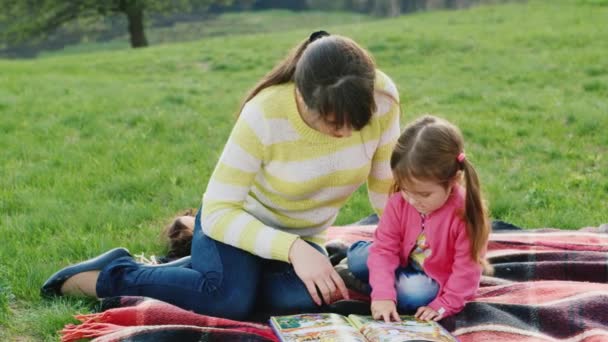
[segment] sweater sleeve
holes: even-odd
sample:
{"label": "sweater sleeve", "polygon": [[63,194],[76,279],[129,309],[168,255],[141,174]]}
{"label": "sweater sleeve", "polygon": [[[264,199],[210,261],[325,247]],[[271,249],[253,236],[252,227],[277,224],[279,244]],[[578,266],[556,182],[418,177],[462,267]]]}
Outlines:
{"label": "sweater sleeve", "polygon": [[371,300],[392,300],[396,302],[395,275],[395,271],[399,265],[402,236],[399,220],[400,214],[398,208],[397,195],[393,195],[389,200],[374,235],[374,241],[370,249],[367,264],[369,271],[370,278],[369,278],[372,289]]}
{"label": "sweater sleeve", "polygon": [[463,221],[456,237],[454,261],[452,268],[452,272],[442,289],[441,292],[428,306],[437,311],[443,308],[443,318],[459,312],[463,309],[467,301],[473,298],[479,286],[482,270],[481,265],[472,259],[470,253],[470,242]]}
{"label": "sweater sleeve", "polygon": [[393,179],[392,172],[390,168],[390,156],[400,133],[400,108],[398,98],[398,93],[392,81],[387,77],[386,81],[389,84],[387,94],[391,96],[384,95],[378,96],[377,102],[379,118],[381,127],[381,134],[377,148],[373,156],[371,170],[367,182],[368,195],[372,206],[377,213],[381,216],[386,204],[391,190]]}
{"label": "sweater sleeve", "polygon": [[[244,209],[244,203],[254,183],[255,177],[261,170],[265,151],[264,140],[265,129],[260,129],[260,116],[255,107],[248,104],[244,108],[233,129],[210,179],[203,197],[202,228],[205,234],[213,239],[246,251],[264,258],[288,262],[289,249],[298,236],[267,226]],[[257,120],[257,126],[253,126]]]}

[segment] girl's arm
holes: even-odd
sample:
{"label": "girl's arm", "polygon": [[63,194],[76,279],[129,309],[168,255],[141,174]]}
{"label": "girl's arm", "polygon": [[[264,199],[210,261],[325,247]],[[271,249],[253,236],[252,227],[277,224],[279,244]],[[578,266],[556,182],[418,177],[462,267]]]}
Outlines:
{"label": "girl's arm", "polygon": [[466,231],[465,223],[463,221],[456,236],[454,261],[451,274],[444,286],[441,292],[428,306],[438,312],[443,312],[442,317],[446,317],[459,312],[463,309],[467,301],[473,298],[479,286],[482,270],[482,266],[471,258],[470,249],[470,243]]}
{"label": "girl's arm", "polygon": [[261,169],[265,151],[263,140],[268,133],[268,128],[260,112],[256,110],[254,105],[246,104],[233,129],[210,179],[203,197],[202,227],[205,234],[213,239],[249,252],[260,257],[288,262],[290,248],[298,236],[281,231],[265,225],[258,219],[244,210],[244,203],[253,185],[255,177]]}
{"label": "girl's arm", "polygon": [[403,233],[400,221],[401,214],[399,208],[399,204],[400,194],[394,194],[389,200],[374,235],[374,241],[370,249],[369,255],[367,263],[369,270],[370,278],[369,278],[372,289],[371,300],[392,300],[396,302],[395,275],[395,271],[399,265]]}

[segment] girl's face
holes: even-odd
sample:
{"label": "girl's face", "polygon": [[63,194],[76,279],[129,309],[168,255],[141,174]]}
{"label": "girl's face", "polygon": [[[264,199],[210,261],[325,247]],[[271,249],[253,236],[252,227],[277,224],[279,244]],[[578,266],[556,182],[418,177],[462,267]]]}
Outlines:
{"label": "girl's face", "polygon": [[403,198],[419,212],[422,214],[429,214],[443,206],[447,200],[451,192],[453,186],[453,182],[446,188],[441,184],[436,182],[411,179],[407,183],[400,186],[400,191]]}

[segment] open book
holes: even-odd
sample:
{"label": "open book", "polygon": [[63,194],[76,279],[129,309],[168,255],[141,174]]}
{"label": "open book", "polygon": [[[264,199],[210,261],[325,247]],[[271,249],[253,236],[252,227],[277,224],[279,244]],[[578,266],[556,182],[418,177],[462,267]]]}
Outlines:
{"label": "open book", "polygon": [[314,313],[286,316],[272,316],[269,323],[282,342],[320,341],[387,342],[425,341],[454,342],[459,341],[435,321],[420,321],[411,316],[401,316],[402,321],[386,323],[382,321],[374,320],[369,316],[354,315],[352,314],[347,317],[332,313]]}

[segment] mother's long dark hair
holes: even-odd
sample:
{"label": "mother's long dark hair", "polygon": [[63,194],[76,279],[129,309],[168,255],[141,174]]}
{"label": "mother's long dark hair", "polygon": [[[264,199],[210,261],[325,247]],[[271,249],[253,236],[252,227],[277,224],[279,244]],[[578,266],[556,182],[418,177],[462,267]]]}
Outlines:
{"label": "mother's long dark hair", "polygon": [[346,125],[358,130],[364,127],[370,121],[372,114],[376,109],[374,97],[375,65],[371,55],[351,39],[336,35],[329,35],[324,32],[315,32],[308,38],[295,47],[287,57],[280,62],[253,87],[246,97],[241,107],[263,90],[271,86],[294,82],[304,102],[309,109],[318,112],[322,118],[333,114],[332,122],[339,128]]}

